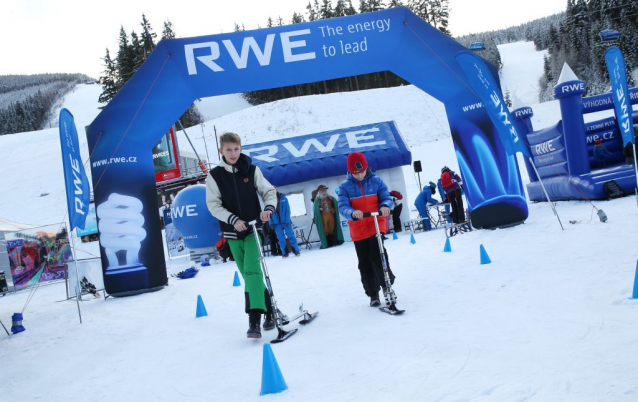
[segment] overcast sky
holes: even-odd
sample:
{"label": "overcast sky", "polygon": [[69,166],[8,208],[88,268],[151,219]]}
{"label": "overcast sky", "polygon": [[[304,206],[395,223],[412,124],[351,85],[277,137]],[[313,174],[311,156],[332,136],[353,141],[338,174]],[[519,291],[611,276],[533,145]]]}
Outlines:
{"label": "overcast sky", "polygon": [[[234,31],[234,23],[243,24],[247,30],[265,26],[269,16],[276,20],[280,15],[287,24],[295,11],[305,15],[308,0],[112,0],[99,2],[88,0],[1,0],[0,13],[0,75],[66,72],[71,73],[80,72],[98,79],[103,69],[102,61],[107,47],[114,58],[117,51],[119,30],[122,25],[128,34],[134,30],[140,34],[141,14],[145,14],[155,32],[161,37],[164,21],[170,20],[178,37],[200,36]],[[450,0],[450,28],[454,36],[475,32],[504,28],[563,11],[566,6],[566,0]],[[353,4],[358,7],[358,0],[353,0]]]}

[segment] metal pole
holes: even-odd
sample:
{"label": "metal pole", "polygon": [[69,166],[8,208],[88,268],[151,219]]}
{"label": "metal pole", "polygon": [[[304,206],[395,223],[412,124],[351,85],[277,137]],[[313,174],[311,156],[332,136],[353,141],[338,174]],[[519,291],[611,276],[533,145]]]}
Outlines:
{"label": "metal pole", "polygon": [[81,309],[80,311],[79,297],[81,297],[81,293],[79,290],[77,286],[76,287],[76,302],[78,310],[79,318],[81,324],[82,324]]}
{"label": "metal pole", "polygon": [[564,231],[564,229],[562,223],[553,203],[551,201],[538,171],[533,161],[533,159],[530,155],[529,160],[530,162],[533,167],[536,174],[540,183],[544,193],[554,213],[558,220],[562,230]]}
{"label": "metal pole", "polygon": [[12,336],[11,335],[8,331],[6,327],[4,325],[0,319],[0,323],[4,329],[8,336]]}
{"label": "metal pole", "polygon": [[636,148],[634,143],[632,143],[632,151],[634,162],[634,168],[637,184],[635,191],[637,205],[638,207],[638,169],[636,152]]}
{"label": "metal pole", "polygon": [[[216,126],[212,126],[214,127],[214,131],[216,144],[216,149],[219,150],[218,136],[217,135]],[[221,161],[221,156],[219,152],[217,152],[218,160]]]}
{"label": "metal pole", "polygon": [[[76,251],[74,240],[73,232],[69,232],[69,237],[71,241],[73,252],[74,263],[76,274],[76,289],[79,287],[81,289],[79,277],[79,270],[77,264],[77,256],[75,255]],[[81,302],[82,300],[80,291],[79,298]],[[78,297],[77,291],[76,293],[76,297]]]}
{"label": "metal pole", "polygon": [[196,155],[198,161],[201,161],[201,159],[191,141],[187,133],[180,120],[177,121],[177,122],[181,128],[181,129],[186,137],[191,146],[191,147]]}
{"label": "metal pole", "polygon": [[207,162],[211,163],[210,162],[210,159],[208,150],[207,145],[206,138],[204,130],[204,124],[202,123],[200,123],[200,125],[202,132],[205,148],[207,157]]}

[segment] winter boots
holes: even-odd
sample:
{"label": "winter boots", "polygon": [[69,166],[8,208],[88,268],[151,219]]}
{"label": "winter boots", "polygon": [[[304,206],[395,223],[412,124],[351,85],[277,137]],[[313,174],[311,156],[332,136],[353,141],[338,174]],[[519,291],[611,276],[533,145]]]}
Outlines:
{"label": "winter boots", "polygon": [[249,328],[247,332],[247,338],[261,338],[260,324],[261,318],[261,310],[250,310],[249,315]]}
{"label": "winter boots", "polygon": [[379,307],[381,304],[378,293],[377,293],[374,295],[370,296],[370,307]]}
{"label": "winter boots", "polygon": [[272,330],[275,326],[274,318],[274,314],[270,313],[266,313],[264,317],[263,329],[267,331]]}

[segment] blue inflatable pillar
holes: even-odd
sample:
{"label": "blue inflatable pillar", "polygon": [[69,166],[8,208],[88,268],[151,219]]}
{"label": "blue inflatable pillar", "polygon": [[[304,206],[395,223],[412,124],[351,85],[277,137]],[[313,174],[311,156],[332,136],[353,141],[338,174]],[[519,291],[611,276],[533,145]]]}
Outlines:
{"label": "blue inflatable pillar", "polygon": [[586,86],[585,82],[578,79],[565,62],[558,83],[554,88],[554,97],[559,100],[561,109],[563,134],[567,156],[569,174],[572,176],[577,176],[591,172],[586,141],[586,132],[583,114],[583,108],[582,95],[586,90]]}
{"label": "blue inflatable pillar", "polygon": [[632,298],[634,299],[638,299],[638,262],[637,264],[633,290]]}
{"label": "blue inflatable pillar", "polygon": [[[533,111],[531,107],[522,107],[513,111],[512,114],[517,131],[522,138],[523,143],[528,149],[530,148],[529,141],[526,135],[534,131],[531,119],[533,115]],[[535,182],[539,180],[532,165],[528,159],[525,159],[525,163],[530,181],[531,182]],[[530,149],[530,154],[533,154]]]}
{"label": "blue inflatable pillar", "polygon": [[263,347],[262,379],[260,395],[279,393],[288,389],[287,385],[284,379],[270,344],[266,343]]}

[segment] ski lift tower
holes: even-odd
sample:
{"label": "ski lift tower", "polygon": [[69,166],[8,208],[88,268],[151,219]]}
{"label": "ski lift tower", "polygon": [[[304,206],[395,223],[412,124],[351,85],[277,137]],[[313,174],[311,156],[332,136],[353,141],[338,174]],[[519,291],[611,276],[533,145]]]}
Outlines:
{"label": "ski lift tower", "polygon": [[603,44],[607,44],[612,45],[616,43],[620,37],[620,32],[609,29],[605,29],[599,33],[599,36]]}

